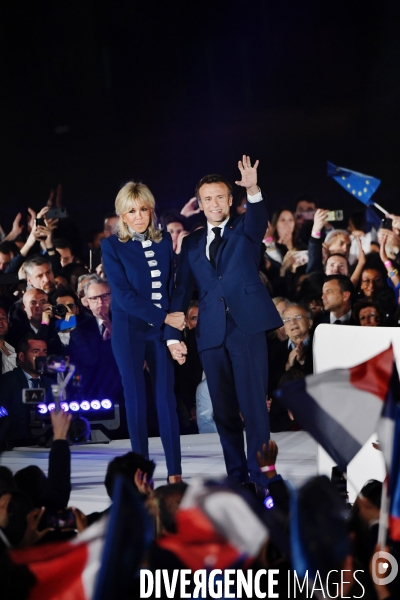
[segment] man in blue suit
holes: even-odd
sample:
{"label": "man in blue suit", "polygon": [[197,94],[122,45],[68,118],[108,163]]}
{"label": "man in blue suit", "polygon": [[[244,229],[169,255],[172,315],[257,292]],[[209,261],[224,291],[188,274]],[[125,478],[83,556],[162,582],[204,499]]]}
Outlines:
{"label": "man in blue suit", "polygon": [[[232,204],[232,186],[220,175],[210,175],[201,179],[196,188],[196,196],[207,219],[207,226],[183,239],[175,290],[172,296],[170,312],[187,310],[195,283],[199,291],[199,312],[197,330],[197,342],[213,405],[214,417],[221,440],[228,476],[240,483],[250,480],[263,484],[265,480],[259,470],[256,451],[262,451],[262,445],[269,440],[269,424],[266,400],[268,377],[268,365],[266,331],[282,326],[282,321],[259,275],[260,246],[268,224],[268,214],[265,202],[257,185],[258,160],[252,167],[249,157],[244,156],[238,165],[242,178],[236,184],[246,189],[248,202],[247,211],[239,218],[230,218],[230,208]],[[181,363],[185,360],[186,348],[177,329],[166,326],[164,335],[173,358]],[[244,449],[243,429],[240,412],[245,422],[247,445],[247,462]]]}

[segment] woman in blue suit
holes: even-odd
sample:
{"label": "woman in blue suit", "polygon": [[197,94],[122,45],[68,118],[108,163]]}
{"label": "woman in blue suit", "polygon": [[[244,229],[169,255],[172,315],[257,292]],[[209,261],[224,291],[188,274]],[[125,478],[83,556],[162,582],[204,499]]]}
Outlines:
{"label": "woman in blue suit", "polygon": [[103,264],[112,292],[112,312],[113,324],[112,347],[121,375],[124,388],[128,428],[133,451],[148,457],[148,442],[146,412],[146,396],[143,366],[146,361],[150,371],[157,410],[160,434],[166,458],[169,479],[171,483],[181,481],[181,462],[179,429],[173,385],[173,362],[163,339],[164,323],[182,330],[184,326],[184,313],[168,313],[170,296],[173,286],[173,251],[170,233],[156,229],[155,202],[153,195],[144,184],[129,182],[118,193],[115,203],[116,212],[119,217],[117,233],[103,240],[102,245]]}

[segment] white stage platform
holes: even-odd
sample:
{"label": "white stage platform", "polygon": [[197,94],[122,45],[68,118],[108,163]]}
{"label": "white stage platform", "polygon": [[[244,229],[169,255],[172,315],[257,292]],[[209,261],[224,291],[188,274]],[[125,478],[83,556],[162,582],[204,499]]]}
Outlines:
{"label": "white stage platform", "polygon": [[[110,443],[78,446],[71,447],[72,459],[72,489],[70,505],[79,508],[85,513],[104,510],[110,503],[103,484],[108,462],[117,456],[130,451],[130,440],[118,440]],[[305,431],[272,434],[272,438],[278,445],[279,451],[277,461],[278,472],[296,487],[309,478],[317,474],[317,444]],[[225,475],[224,463],[218,434],[205,434],[181,436],[183,479],[188,482],[194,476],[220,477]],[[0,464],[8,466],[13,472],[31,464],[36,464],[47,473],[47,464],[48,450],[40,448],[18,448],[0,455]],[[157,465],[154,478],[155,487],[166,483],[167,472],[160,438],[149,438],[150,455]]]}

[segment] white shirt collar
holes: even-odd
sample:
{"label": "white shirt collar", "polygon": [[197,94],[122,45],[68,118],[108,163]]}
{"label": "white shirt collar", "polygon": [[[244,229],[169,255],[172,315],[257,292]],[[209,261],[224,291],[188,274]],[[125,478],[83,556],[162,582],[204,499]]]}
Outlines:
{"label": "white shirt collar", "polygon": [[215,227],[219,227],[221,230],[221,235],[222,237],[225,226],[229,220],[230,218],[230,216],[228,216],[223,222],[218,225],[214,225],[210,224],[207,220],[207,236],[209,236],[211,232],[212,233],[214,237],[214,232],[212,232],[212,229]]}
{"label": "white shirt collar", "polygon": [[350,311],[338,319],[335,316],[333,312],[330,312],[330,324],[334,324],[336,320],[340,320],[343,323],[345,323],[350,320],[351,316],[351,308]]}

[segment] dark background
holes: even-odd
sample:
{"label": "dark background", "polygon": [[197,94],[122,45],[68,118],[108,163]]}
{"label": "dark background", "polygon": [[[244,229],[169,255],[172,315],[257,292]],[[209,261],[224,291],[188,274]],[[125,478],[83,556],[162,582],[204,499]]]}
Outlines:
{"label": "dark background", "polygon": [[15,0],[0,5],[1,68],[1,222],[7,231],[17,211],[29,205],[37,210],[45,204],[51,188],[62,182],[66,208],[84,230],[102,225],[102,215],[112,209],[118,188],[130,178],[143,180],[155,194],[160,211],[169,206],[180,207],[192,196],[197,179],[210,172],[219,172],[235,180],[238,160],[244,152],[260,160],[260,182],[274,207],[282,204],[291,205],[297,193],[309,193],[327,208],[352,209],[356,202],[333,181],[326,177],[326,160],[379,178],[383,181],[374,199],[399,215],[400,51],[400,3],[394,0],[359,1],[289,0],[228,1],[134,0]]}

